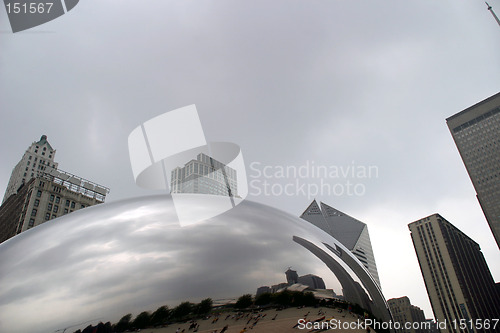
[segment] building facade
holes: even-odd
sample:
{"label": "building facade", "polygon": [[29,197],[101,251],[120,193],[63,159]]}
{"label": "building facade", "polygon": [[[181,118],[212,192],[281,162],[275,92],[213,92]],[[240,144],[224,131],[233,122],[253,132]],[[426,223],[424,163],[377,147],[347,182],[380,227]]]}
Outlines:
{"label": "building facade", "polygon": [[[399,322],[401,328],[396,331],[399,333],[427,333],[430,331],[431,327],[430,323],[425,325],[426,321],[424,313],[420,308],[411,304],[408,297],[404,296],[405,297],[391,299],[387,300],[389,306],[395,322]],[[419,323],[414,326],[412,324],[414,323]],[[429,328],[427,330],[426,327],[428,324]]]}
{"label": "building facade", "polygon": [[[497,319],[500,312],[500,295],[498,295],[494,281],[478,244],[438,214],[435,214],[409,224],[412,239],[434,315],[438,322],[447,322],[446,330],[440,327],[441,332],[497,332],[491,324],[490,329],[478,329],[470,324],[478,320],[483,322]],[[469,323],[468,327],[452,326],[451,323],[460,323],[460,321]]]}
{"label": "building facade", "polygon": [[500,92],[446,119],[450,131],[475,189],[478,200],[498,246],[500,249]]}
{"label": "building facade", "polygon": [[199,153],[196,158],[190,161],[182,167],[177,167],[171,171],[171,182],[170,180],[171,193],[191,193],[219,195],[234,197],[238,197],[237,186],[237,174],[235,170],[205,154]]}
{"label": "building facade", "polygon": [[307,275],[300,276],[298,279],[298,283],[304,285],[305,285],[313,289],[326,289],[326,287],[323,279],[320,277],[316,275],[311,274],[307,274]]}
{"label": "building facade", "polygon": [[46,136],[42,136],[41,140],[32,144],[25,153],[20,161],[13,170],[6,193],[6,197],[0,208],[0,243],[20,233],[53,219],[83,208],[104,202],[109,189],[80,177],[58,169],[58,164],[53,161],[55,152],[48,142]]}
{"label": "building facade", "polygon": [[35,141],[28,148],[21,159],[14,168],[11,174],[4,196],[2,203],[4,203],[11,195],[16,193],[20,186],[29,180],[49,171],[53,168],[57,169],[58,165],[54,160],[56,150],[48,143],[46,135],[42,135],[39,141]]}
{"label": "building facade", "polygon": [[373,250],[372,248],[367,225],[360,221],[321,202],[321,208],[314,199],[313,201],[300,217],[305,220],[315,225],[331,235],[349,249],[364,266],[369,272],[377,284],[379,288],[381,288]]}

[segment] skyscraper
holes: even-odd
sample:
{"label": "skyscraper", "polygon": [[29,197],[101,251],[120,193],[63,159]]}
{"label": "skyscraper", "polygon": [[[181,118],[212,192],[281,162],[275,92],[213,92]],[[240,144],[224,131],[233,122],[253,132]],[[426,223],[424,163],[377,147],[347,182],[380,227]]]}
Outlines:
{"label": "skyscraper", "polygon": [[473,323],[489,321],[498,317],[500,310],[500,299],[494,281],[478,244],[438,214],[435,214],[409,224],[412,239],[427,291],[436,320],[448,323],[446,332],[497,332],[491,324],[490,329],[479,330],[471,326],[467,329],[452,325],[451,323],[465,322],[469,325]]}
{"label": "skyscraper", "polygon": [[219,195],[234,197],[238,197],[237,186],[237,174],[235,170],[205,154],[201,153],[197,155],[196,160],[194,159],[185,164],[184,167],[177,167],[171,171],[171,193],[193,193]]}
{"label": "skyscraper", "polygon": [[425,316],[423,311],[418,307],[411,304],[408,297],[404,296],[404,297],[389,299],[387,302],[389,306],[395,322],[399,322],[401,325],[401,329],[397,331],[400,333],[427,333],[428,331],[424,327],[416,328],[420,326],[415,325],[415,327],[404,327],[409,323],[422,323],[426,322]]}
{"label": "skyscraper", "polygon": [[331,235],[340,242],[354,254],[370,273],[380,289],[380,282],[373,252],[367,226],[366,224],[348,215],[321,202],[321,209],[315,199],[300,217],[305,220],[313,224]]}
{"label": "skyscraper", "polygon": [[13,169],[9,182],[6,189],[2,203],[6,201],[8,197],[16,193],[20,186],[32,178],[37,176],[54,168],[57,169],[58,165],[54,160],[56,151],[47,140],[47,135],[42,135],[39,141],[35,141],[28,148],[21,159]]}
{"label": "skyscraper", "polygon": [[47,141],[47,137],[43,135],[39,141],[33,143],[26,151],[21,159],[13,169],[2,205],[0,207],[0,243],[18,234],[50,220],[83,208],[104,202],[109,189],[80,177],[58,169],[58,165],[54,160],[55,151]]}
{"label": "skyscraper", "polygon": [[499,248],[500,248],[500,92],[446,119],[450,131],[475,189],[479,203],[482,209]]}
{"label": "skyscraper", "polygon": [[291,267],[289,267],[285,273],[287,281],[288,284],[290,285],[294,284],[298,282],[298,275],[296,271],[291,269]]}

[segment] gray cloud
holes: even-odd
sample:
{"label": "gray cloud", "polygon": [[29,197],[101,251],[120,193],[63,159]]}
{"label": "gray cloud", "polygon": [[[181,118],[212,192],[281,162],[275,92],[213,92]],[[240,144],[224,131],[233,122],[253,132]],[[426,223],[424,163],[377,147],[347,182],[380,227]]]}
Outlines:
{"label": "gray cloud", "polygon": [[[496,279],[500,278],[497,249],[445,123],[445,118],[499,91],[498,77],[500,73],[498,27],[482,2],[391,1],[364,3],[333,1],[202,1],[134,2],[85,1],[66,15],[45,25],[14,35],[10,33],[5,11],[0,10],[0,107],[3,117],[0,134],[1,145],[0,188],[5,188],[12,169],[31,142],[46,134],[57,151],[56,158],[61,168],[111,187],[108,202],[151,193],[135,187],[128,160],[127,137],[131,130],[144,121],[169,110],[196,103],[207,139],[235,142],[241,146],[247,166],[255,160],[267,165],[301,165],[308,160],[324,165],[348,165],[352,162],[379,167],[379,178],[364,181],[368,191],[361,197],[322,195],[319,199],[368,223],[384,291],[388,298],[408,295],[413,303],[424,308],[428,317],[431,313],[406,225],[410,222],[438,211],[480,244]],[[253,200],[264,202],[297,215],[310,203],[304,195],[291,197],[252,196]],[[53,253],[54,260],[80,261],[80,257],[69,257],[86,241],[77,236],[64,246],[69,253]],[[402,248],[405,255],[397,259],[409,263],[410,278],[389,263],[395,259],[394,247]],[[396,231],[393,246],[387,246],[384,232]],[[119,231],[105,231],[104,235],[124,236]],[[289,181],[274,179],[275,184]]]}

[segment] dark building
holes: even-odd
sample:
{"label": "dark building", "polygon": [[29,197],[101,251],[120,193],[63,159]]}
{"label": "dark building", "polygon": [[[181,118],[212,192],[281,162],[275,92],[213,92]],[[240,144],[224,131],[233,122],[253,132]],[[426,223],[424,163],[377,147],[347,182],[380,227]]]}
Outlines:
{"label": "dark building", "polygon": [[285,272],[286,276],[287,282],[289,285],[294,284],[298,282],[298,276],[297,272],[291,269],[292,268],[287,268],[289,269]]}
{"label": "dark building", "polygon": [[16,194],[11,195],[0,207],[0,243],[1,243],[21,232],[22,226],[22,222],[25,218],[29,203],[29,199],[31,196],[35,179],[31,179],[26,183],[21,185]]}
{"label": "dark building", "polygon": [[500,249],[500,92],[446,119],[450,131],[475,189],[478,200],[498,246]]}
{"label": "dark building", "polygon": [[300,276],[298,279],[298,283],[309,286],[310,288],[315,289],[326,289],[325,283],[321,277],[311,274],[306,274],[308,275]]}
{"label": "dark building", "polygon": [[[438,214],[435,214],[409,224],[412,239],[436,321],[450,323],[465,320],[469,324],[478,320],[483,321],[498,318],[500,311],[500,296],[497,292],[496,286],[486,262],[478,244]],[[490,329],[482,330],[471,327],[467,330],[462,330],[457,326],[447,325],[448,329],[441,332],[498,332],[491,324]]]}

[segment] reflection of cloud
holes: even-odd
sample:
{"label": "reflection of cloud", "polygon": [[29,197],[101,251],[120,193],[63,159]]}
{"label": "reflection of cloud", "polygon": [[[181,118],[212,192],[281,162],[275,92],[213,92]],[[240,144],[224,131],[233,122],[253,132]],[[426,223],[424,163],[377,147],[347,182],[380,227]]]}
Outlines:
{"label": "reflection of cloud", "polygon": [[0,245],[0,319],[2,331],[23,332],[57,329],[69,324],[99,317],[116,322],[122,315],[131,312],[135,315],[143,310],[154,310],[160,305],[167,304],[171,307],[186,299],[195,302],[207,297],[219,299],[255,292],[256,288],[276,280],[282,281],[286,267],[291,266],[302,272],[310,272],[323,277],[327,286],[336,280],[321,261],[292,241],[292,234],[306,235],[312,240],[332,242],[330,236],[297,218],[269,207],[247,202],[217,217],[196,225],[183,228],[177,222],[170,196],[161,196],[126,201],[87,208],[35,228]]}

